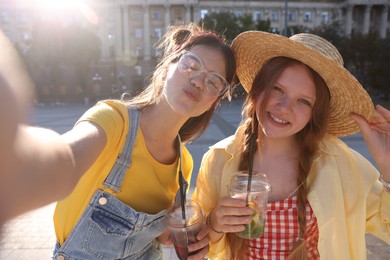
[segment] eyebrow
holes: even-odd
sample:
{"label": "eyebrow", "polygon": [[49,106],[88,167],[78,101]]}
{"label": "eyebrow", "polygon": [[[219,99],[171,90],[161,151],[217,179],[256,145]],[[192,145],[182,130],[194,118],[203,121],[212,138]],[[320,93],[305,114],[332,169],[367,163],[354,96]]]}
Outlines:
{"label": "eyebrow", "polygon": [[218,74],[227,81],[225,76],[224,76],[220,73],[214,70],[209,70],[211,69],[206,68],[205,64],[201,58],[192,52],[190,51],[186,51],[186,53],[190,53],[190,54],[195,56],[201,63],[203,65],[204,69],[210,72]]}

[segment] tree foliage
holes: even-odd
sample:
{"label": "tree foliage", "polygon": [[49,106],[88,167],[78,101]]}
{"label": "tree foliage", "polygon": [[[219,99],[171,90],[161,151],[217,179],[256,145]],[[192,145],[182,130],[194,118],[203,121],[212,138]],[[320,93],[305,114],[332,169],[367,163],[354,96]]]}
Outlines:
{"label": "tree foliage", "polygon": [[232,13],[213,13],[209,15],[204,16],[206,17],[200,21],[200,24],[204,26],[205,29],[213,30],[215,32],[220,35],[224,36],[228,42],[230,42],[241,32],[237,17]]}
{"label": "tree foliage", "polygon": [[[90,65],[94,62],[99,60],[100,56],[100,48],[101,44],[99,39],[95,34],[84,28],[76,24],[72,24],[66,27],[54,22],[47,23],[41,21],[34,25],[33,34],[30,47],[24,57],[29,65],[30,70],[34,79],[34,75],[39,75],[38,81],[43,82],[49,82],[50,85],[57,85],[60,77],[59,73],[61,73],[60,67],[64,66],[73,67],[77,74],[77,80],[80,86],[85,89],[86,79]],[[37,70],[46,71],[43,74]],[[41,78],[46,76],[47,79]]]}

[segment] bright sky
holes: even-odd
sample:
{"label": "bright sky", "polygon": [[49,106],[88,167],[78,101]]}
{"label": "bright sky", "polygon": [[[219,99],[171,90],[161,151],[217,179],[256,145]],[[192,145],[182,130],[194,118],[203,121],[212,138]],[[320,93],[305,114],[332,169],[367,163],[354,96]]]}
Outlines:
{"label": "bright sky", "polygon": [[80,0],[33,0],[32,2],[40,8],[54,11],[68,9],[74,9],[78,8],[81,3],[82,5],[82,1]]}
{"label": "bright sky", "polygon": [[84,16],[90,23],[94,24],[98,24],[99,20],[98,16],[92,8],[87,5],[84,1],[80,0],[32,0],[31,2],[35,7],[40,9],[44,12],[52,13],[50,14],[61,12],[61,13],[72,12],[80,12],[82,16]]}

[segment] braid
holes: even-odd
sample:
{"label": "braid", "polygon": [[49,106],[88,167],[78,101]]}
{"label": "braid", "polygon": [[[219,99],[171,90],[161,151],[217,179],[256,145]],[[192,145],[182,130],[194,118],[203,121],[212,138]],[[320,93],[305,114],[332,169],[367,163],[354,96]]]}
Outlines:
{"label": "braid", "polygon": [[294,246],[288,259],[307,259],[307,252],[305,244],[305,240],[307,239],[306,232],[306,208],[307,196],[309,188],[308,189],[307,179],[309,175],[313,161],[315,155],[318,149],[319,144],[319,140],[323,137],[324,133],[321,129],[312,122],[309,122],[307,126],[299,133],[297,135],[298,143],[301,144],[301,151],[300,160],[298,168],[298,172],[297,185],[303,183],[298,190],[297,195],[297,200],[299,231],[299,239]]}
{"label": "braid", "polygon": [[[251,145],[250,145],[252,138],[256,138],[258,135],[258,122],[255,114],[254,116],[247,118],[244,122],[245,129],[243,137],[241,158],[239,166],[239,170],[245,170],[249,169],[250,155],[251,152],[255,152],[250,150]],[[247,249],[247,241],[239,237],[234,233],[226,233],[226,242],[227,248],[229,248],[231,259],[234,260],[242,259],[242,257],[245,253]]]}
{"label": "braid", "polygon": [[294,245],[294,246],[288,259],[307,259],[307,254],[305,245],[304,241],[306,232],[306,214],[307,188],[307,179],[310,169],[311,162],[313,157],[313,155],[305,146],[301,154],[301,158],[300,163],[298,167],[299,174],[297,180],[297,185],[301,185],[298,190],[297,195],[297,207],[298,211],[297,213],[298,217],[299,229],[299,238]]}
{"label": "braid", "polygon": [[241,151],[242,151],[240,164],[239,165],[239,170],[244,170],[249,168],[250,148],[250,143],[253,132],[252,129],[253,122],[252,124],[253,118],[247,118],[244,123],[245,127],[245,129],[243,137],[242,147]]}

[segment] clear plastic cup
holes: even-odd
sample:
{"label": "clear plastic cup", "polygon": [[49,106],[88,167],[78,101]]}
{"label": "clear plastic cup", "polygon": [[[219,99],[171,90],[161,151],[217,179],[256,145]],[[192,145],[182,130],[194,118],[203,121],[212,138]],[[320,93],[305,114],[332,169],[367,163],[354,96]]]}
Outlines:
{"label": "clear plastic cup", "polygon": [[266,216],[267,214],[267,209],[268,195],[271,190],[271,187],[266,176],[264,174],[254,171],[253,171],[252,175],[250,191],[248,194],[248,181],[249,175],[248,171],[239,171],[232,176],[230,183],[228,187],[228,191],[231,198],[239,198],[244,200],[248,197],[248,205],[255,211],[252,215],[252,220],[249,224],[245,225],[245,230],[241,232],[237,233],[238,236],[246,239],[254,239],[259,237],[263,235]]}
{"label": "clear plastic cup", "polygon": [[205,215],[198,203],[192,200],[187,199],[185,203],[185,210],[186,222],[183,221],[182,210],[180,202],[177,202],[169,208],[165,217],[165,223],[166,223],[172,239],[175,249],[177,255],[179,259],[187,259],[188,256],[197,253],[197,251],[188,253],[188,245],[197,242],[197,235],[201,229],[205,221]]}

